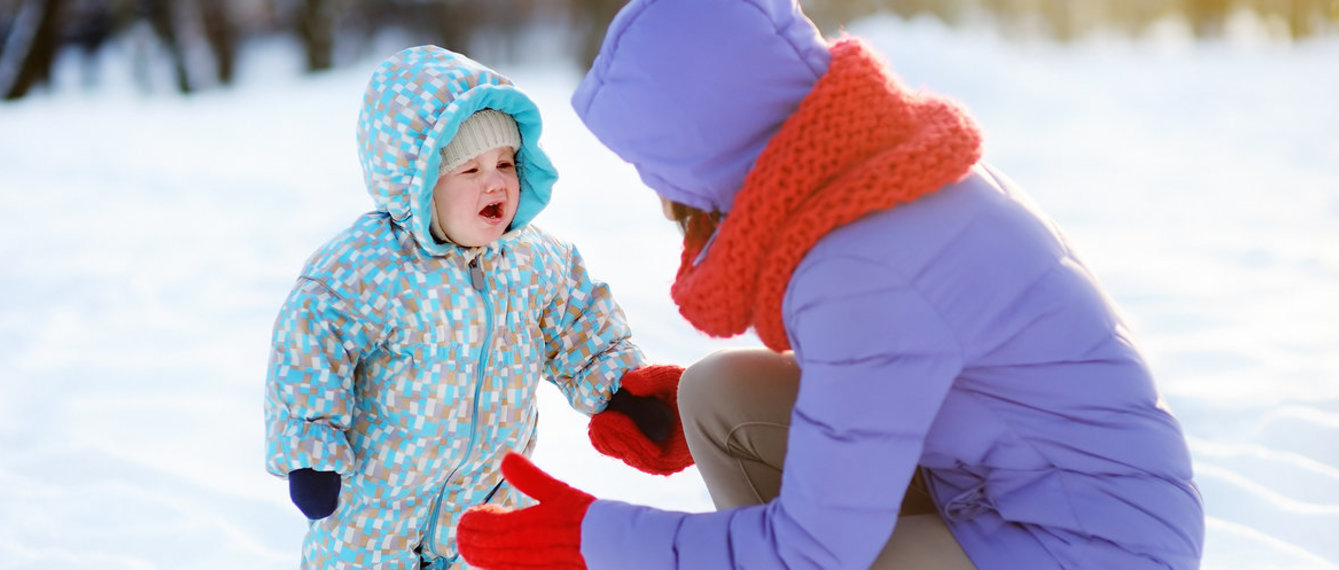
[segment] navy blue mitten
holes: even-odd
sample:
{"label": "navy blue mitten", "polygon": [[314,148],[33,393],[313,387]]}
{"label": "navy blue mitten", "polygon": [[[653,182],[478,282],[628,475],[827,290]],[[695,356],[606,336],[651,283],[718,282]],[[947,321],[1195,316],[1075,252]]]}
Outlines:
{"label": "navy blue mitten", "polygon": [[310,468],[302,468],[289,472],[290,498],[309,520],[323,519],[333,513],[336,508],[341,485],[341,478],[337,472],[329,471],[317,471]]}

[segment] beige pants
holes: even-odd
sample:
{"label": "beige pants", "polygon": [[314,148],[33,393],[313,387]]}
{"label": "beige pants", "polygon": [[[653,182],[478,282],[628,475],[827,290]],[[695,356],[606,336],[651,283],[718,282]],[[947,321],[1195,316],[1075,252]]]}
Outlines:
{"label": "beige pants", "polygon": [[[708,356],[684,371],[679,389],[679,405],[689,448],[717,509],[766,503],[779,495],[791,413],[798,393],[800,370],[791,353],[776,353],[763,349],[729,349]],[[976,570],[940,517],[918,473],[910,485],[895,530],[871,568],[881,570],[911,569]]]}

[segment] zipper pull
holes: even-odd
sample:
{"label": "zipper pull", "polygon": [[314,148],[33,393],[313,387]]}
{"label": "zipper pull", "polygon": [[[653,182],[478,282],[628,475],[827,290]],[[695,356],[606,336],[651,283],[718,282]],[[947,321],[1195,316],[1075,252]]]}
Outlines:
{"label": "zipper pull", "polygon": [[485,290],[485,281],[483,272],[479,264],[479,259],[476,255],[468,264],[471,282],[474,289],[481,292]]}

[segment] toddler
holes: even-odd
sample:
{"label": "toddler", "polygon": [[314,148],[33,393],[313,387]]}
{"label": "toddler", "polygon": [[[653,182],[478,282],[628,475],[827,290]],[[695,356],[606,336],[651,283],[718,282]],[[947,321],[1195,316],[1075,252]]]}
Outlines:
{"label": "toddler", "polygon": [[266,390],[267,470],[288,480],[292,500],[312,522],[303,546],[302,568],[446,568],[459,564],[454,544],[456,520],[469,506],[530,504],[501,478],[499,462],[509,452],[530,453],[537,438],[536,380],[542,376],[557,385],[575,409],[593,415],[589,435],[597,449],[646,472],[670,474],[691,464],[674,400],[681,367],[646,364],[608,287],[589,276],[576,249],[530,223],[548,202],[557,173],[538,144],[542,124],[537,106],[506,77],[466,57],[433,45],[401,50],[378,66],[366,88],[357,134],[364,182],[376,206],[316,251],[305,264],[275,323]]}

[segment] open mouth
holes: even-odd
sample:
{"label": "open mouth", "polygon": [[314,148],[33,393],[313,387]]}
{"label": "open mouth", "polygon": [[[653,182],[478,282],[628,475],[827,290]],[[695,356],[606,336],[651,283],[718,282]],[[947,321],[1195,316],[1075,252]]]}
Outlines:
{"label": "open mouth", "polygon": [[501,221],[503,216],[503,202],[495,202],[487,205],[479,211],[479,215],[489,222],[494,223]]}

